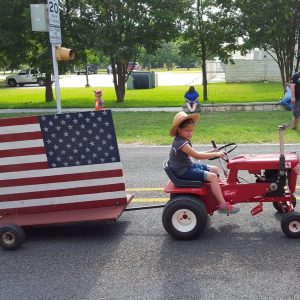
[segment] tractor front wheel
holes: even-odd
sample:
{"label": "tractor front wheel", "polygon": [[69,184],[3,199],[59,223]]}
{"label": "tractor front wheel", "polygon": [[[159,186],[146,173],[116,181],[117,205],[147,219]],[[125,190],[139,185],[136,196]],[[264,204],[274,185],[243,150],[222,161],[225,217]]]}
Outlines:
{"label": "tractor front wheel", "polygon": [[199,235],[203,232],[206,227],[208,218],[206,207],[202,201],[199,198],[187,195],[179,195],[175,196],[165,205],[162,217],[162,222],[165,229],[172,237],[181,240],[187,240],[192,239]]}
{"label": "tractor front wheel", "polygon": [[291,238],[300,238],[300,213],[298,212],[291,212],[283,215],[281,219],[281,226],[282,230],[286,235],[287,236]]}

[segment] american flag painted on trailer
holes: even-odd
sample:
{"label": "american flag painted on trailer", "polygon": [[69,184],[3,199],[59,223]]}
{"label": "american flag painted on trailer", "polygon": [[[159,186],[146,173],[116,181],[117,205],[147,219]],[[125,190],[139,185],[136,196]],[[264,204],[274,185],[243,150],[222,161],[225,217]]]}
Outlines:
{"label": "american flag painted on trailer", "polygon": [[127,204],[127,200],[121,162],[113,122],[112,115],[110,110],[94,111],[5,119],[0,120],[0,209],[8,213],[18,209],[25,213],[56,211],[56,210],[75,209]]}

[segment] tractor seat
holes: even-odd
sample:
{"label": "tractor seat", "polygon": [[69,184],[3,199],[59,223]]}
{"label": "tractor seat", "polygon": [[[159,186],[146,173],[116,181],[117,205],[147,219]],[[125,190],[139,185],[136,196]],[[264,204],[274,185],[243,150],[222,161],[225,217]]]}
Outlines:
{"label": "tractor seat", "polygon": [[175,186],[180,187],[189,187],[198,188],[204,185],[203,181],[186,180],[182,179],[176,177],[173,172],[169,166],[169,161],[167,160],[163,162],[163,167],[168,176],[170,180]]}

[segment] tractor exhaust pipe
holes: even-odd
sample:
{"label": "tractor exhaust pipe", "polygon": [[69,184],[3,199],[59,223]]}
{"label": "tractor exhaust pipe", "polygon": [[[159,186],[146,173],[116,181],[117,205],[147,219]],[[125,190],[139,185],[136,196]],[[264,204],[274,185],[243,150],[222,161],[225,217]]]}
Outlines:
{"label": "tractor exhaust pipe", "polygon": [[289,127],[288,124],[285,124],[278,126],[279,131],[279,135],[280,149],[280,155],[284,155],[284,130]]}
{"label": "tractor exhaust pipe", "polygon": [[280,152],[280,162],[279,171],[281,176],[283,176],[285,173],[285,164],[284,147],[284,130],[289,127],[288,124],[285,124],[278,126],[279,134]]}
{"label": "tractor exhaust pipe", "polygon": [[[278,177],[276,181],[277,182],[273,182],[270,184],[269,191],[265,194],[268,196],[281,196],[285,195],[285,191],[286,181],[287,180],[285,164],[284,145],[284,130],[288,127],[287,123],[282,125],[278,126],[279,134],[280,149],[279,164]],[[256,210],[260,210],[259,206],[258,208],[254,208],[254,212],[255,214]]]}

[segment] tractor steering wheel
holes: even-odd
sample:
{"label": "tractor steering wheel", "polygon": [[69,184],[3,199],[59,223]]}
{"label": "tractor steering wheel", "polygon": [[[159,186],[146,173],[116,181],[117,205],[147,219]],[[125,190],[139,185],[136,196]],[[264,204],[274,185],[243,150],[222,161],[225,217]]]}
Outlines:
{"label": "tractor steering wheel", "polygon": [[[214,141],[212,141],[213,147],[218,151],[220,151],[224,152],[225,156],[220,159],[223,159],[227,164],[229,161],[228,154],[237,148],[237,144],[235,143],[230,143],[222,146],[218,148],[217,149],[216,145]],[[220,157],[217,157],[209,159],[210,160],[214,160],[219,158]],[[226,151],[222,151],[223,149]]]}

